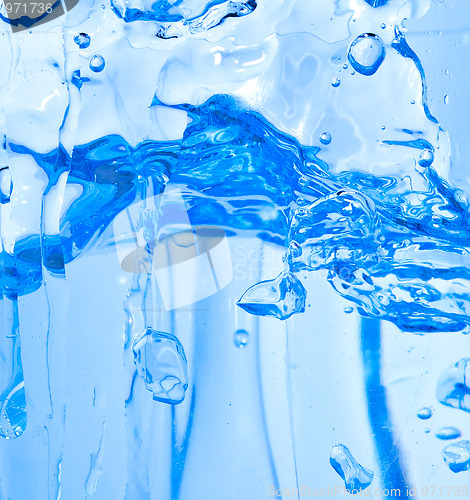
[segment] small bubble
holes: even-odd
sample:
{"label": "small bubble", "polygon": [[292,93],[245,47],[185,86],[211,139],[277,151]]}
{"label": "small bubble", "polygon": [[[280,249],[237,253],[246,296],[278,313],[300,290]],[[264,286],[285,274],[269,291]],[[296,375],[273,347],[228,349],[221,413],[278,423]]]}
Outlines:
{"label": "small bubble", "polygon": [[448,95],[445,95],[444,98],[444,104],[448,104],[449,103],[449,99]]}
{"label": "small bubble", "polygon": [[418,162],[420,166],[424,167],[428,167],[433,163],[434,159],[434,153],[429,149],[424,149],[420,154]]}
{"label": "small bubble", "polygon": [[343,65],[343,69],[345,69],[345,71],[348,67],[348,64],[346,63],[344,64]]}
{"label": "small bubble", "polygon": [[329,132],[323,132],[320,136],[320,138],[319,139],[322,144],[327,145],[331,143],[331,136]]}
{"label": "small bubble", "polygon": [[85,33],[79,33],[74,37],[74,41],[77,46],[81,49],[84,49],[89,47],[91,42],[91,39],[89,35]]}
{"label": "small bubble", "polygon": [[386,28],[386,24],[384,23],[382,23],[380,27],[382,28],[380,29],[385,29]]}
{"label": "small bubble", "polygon": [[350,314],[354,311],[353,307],[347,306],[349,307],[345,307],[344,310],[344,311],[346,314]]}
{"label": "small bubble", "polygon": [[90,59],[89,64],[89,66],[92,71],[96,73],[102,72],[105,66],[105,62],[104,58],[100,55],[95,55]]}
{"label": "small bubble", "polygon": [[430,419],[433,413],[432,409],[428,407],[422,407],[422,408],[418,410],[417,415],[421,420],[425,420]]}
{"label": "small bubble", "polygon": [[234,334],[234,343],[236,347],[241,349],[245,348],[247,344],[249,339],[249,335],[247,331],[243,329],[238,329]]}
{"label": "small bubble", "polygon": [[415,99],[411,100],[411,104],[414,105],[415,104],[415,100],[413,100]]}
{"label": "small bubble", "polygon": [[335,76],[336,77],[333,77],[331,81],[331,85],[335,88],[339,87],[341,80],[340,81],[339,77]]}
{"label": "small bubble", "polygon": [[425,428],[424,432],[428,434],[429,432],[430,434],[430,428]]}

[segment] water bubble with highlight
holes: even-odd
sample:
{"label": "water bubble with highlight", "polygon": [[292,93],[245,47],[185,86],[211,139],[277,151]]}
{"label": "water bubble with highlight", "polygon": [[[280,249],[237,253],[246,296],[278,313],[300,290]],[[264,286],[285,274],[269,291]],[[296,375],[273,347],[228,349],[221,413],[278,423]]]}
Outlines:
{"label": "water bubble with highlight", "polygon": [[428,420],[426,419],[432,418],[431,417],[433,413],[432,409],[428,407],[424,407],[420,409],[419,409],[417,413],[418,418],[419,418],[422,420]]}
{"label": "water bubble with highlight", "polygon": [[420,154],[418,162],[421,167],[428,167],[433,163],[434,159],[434,154],[432,150],[428,149],[424,149]]}
{"label": "water bubble with highlight", "polygon": [[90,60],[89,65],[90,69],[94,72],[97,73],[102,72],[105,66],[105,62],[104,58],[100,55],[94,55]]}
{"label": "water bubble with highlight", "polygon": [[85,49],[89,47],[91,42],[91,38],[88,34],[84,33],[79,33],[74,37],[74,41],[77,46],[81,49]]}
{"label": "water bubble with highlight", "polygon": [[341,81],[339,77],[335,76],[336,77],[333,77],[331,81],[331,85],[335,88],[339,87],[339,86],[341,83]]}
{"label": "water bubble with highlight", "polygon": [[442,427],[437,433],[436,431],[436,436],[438,439],[445,440],[450,440],[459,438],[461,435],[461,431],[458,429],[454,427]]}
{"label": "water bubble with highlight", "polygon": [[370,33],[364,33],[356,38],[350,45],[348,53],[348,59],[354,69],[361,74],[365,76],[371,76],[378,70],[385,57],[385,47],[381,39],[377,35]]}
{"label": "water bubble with highlight", "polygon": [[248,343],[249,339],[249,335],[247,331],[243,329],[238,329],[234,334],[234,343],[236,347],[241,349],[246,347]]}
{"label": "water bubble with highlight", "polygon": [[331,136],[329,132],[323,132],[320,136],[319,141],[324,145],[329,145],[331,142]]}
{"label": "water bubble with highlight", "polygon": [[452,472],[456,473],[466,471],[470,469],[470,441],[466,440],[462,440],[448,445],[442,451],[444,460],[447,464]]}

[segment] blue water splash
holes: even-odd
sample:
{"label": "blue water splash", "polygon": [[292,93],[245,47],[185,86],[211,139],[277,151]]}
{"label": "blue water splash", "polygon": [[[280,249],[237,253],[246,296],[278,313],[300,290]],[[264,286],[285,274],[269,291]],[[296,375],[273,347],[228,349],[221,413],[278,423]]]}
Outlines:
{"label": "blue water splash", "polygon": [[157,36],[164,39],[181,37],[190,33],[200,33],[220,25],[229,17],[243,17],[256,10],[257,4],[255,0],[234,1],[230,0],[214,0],[205,4],[202,11],[192,11],[188,14],[184,5],[163,0],[156,2],[149,0],[138,2],[119,0],[113,0],[111,4],[115,13],[126,22],[143,21],[151,21],[156,22],[158,27]]}

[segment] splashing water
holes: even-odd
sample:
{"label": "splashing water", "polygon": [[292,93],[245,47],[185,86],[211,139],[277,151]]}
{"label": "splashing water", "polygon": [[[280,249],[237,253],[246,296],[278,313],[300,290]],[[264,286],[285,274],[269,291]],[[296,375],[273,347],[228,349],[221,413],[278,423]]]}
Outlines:
{"label": "splashing water", "polygon": [[[298,360],[289,357],[310,333],[305,304],[311,302],[320,324],[330,312],[321,293],[300,279],[326,281],[338,296],[339,311],[352,325],[361,314],[361,350],[371,422],[375,430],[368,446],[376,446],[382,486],[407,485],[407,475],[400,458],[404,454],[388,408],[396,394],[381,380],[381,361],[391,347],[380,344],[382,331],[363,326],[385,320],[407,333],[464,332],[470,327],[470,225],[467,189],[452,172],[461,160],[439,114],[435,89],[428,98],[426,56],[404,18],[419,19],[431,5],[425,0],[395,3],[387,0],[330,1],[142,1],[112,0],[110,5],[80,5],[57,31],[23,33],[22,40],[1,36],[0,87],[0,188],[3,311],[16,299],[22,304],[3,323],[0,435],[8,439],[20,437],[43,442],[50,468],[49,489],[7,498],[54,498],[62,480],[68,495],[103,495],[118,499],[205,497],[207,492],[192,492],[201,475],[198,463],[223,478],[232,464],[224,461],[231,453],[210,454],[205,448],[233,437],[235,454],[249,440],[241,478],[233,471],[238,487],[296,481],[304,471],[277,474],[279,446],[271,447],[270,439],[291,439],[286,455],[299,453],[295,428],[290,437],[284,428],[296,427],[306,394],[321,395],[325,412],[334,407],[334,386],[356,377],[348,371],[312,388],[322,370],[328,373],[343,351],[356,352],[346,342],[358,332],[348,330],[345,341],[328,343],[327,332],[316,347],[331,350],[311,360],[311,381],[294,374]],[[257,257],[254,270],[242,271],[227,288],[172,312],[161,306],[163,291],[149,282],[164,219],[142,210],[146,241],[132,256],[132,277],[114,254],[122,241],[112,225],[121,214],[133,224],[129,211],[133,204],[146,203],[174,186],[182,191],[191,225],[220,229],[231,241],[243,237],[279,252],[276,267]],[[468,359],[463,359],[443,375],[436,390],[439,402],[469,412]],[[368,487],[374,477],[340,444],[332,447],[330,461],[351,493]],[[444,459],[454,473],[468,469],[468,441],[460,441],[444,448]],[[67,427],[67,450],[87,448],[75,472],[75,455],[62,463],[59,426]],[[54,314],[64,316],[66,355],[54,335]],[[346,401],[358,410],[347,415],[347,427],[353,428],[363,396],[352,391]],[[271,368],[282,382],[276,387],[268,370],[271,354],[290,366]],[[461,432],[449,426],[435,433],[439,439],[457,439]],[[79,379],[81,387],[66,399],[59,384],[71,387]],[[313,433],[326,436],[330,426],[317,415],[320,423]],[[289,423],[273,432],[272,413]],[[264,406],[271,393],[287,407]],[[434,412],[428,407],[418,410],[417,417],[426,421]],[[71,305],[61,310],[66,286],[72,293]],[[334,426],[346,412],[330,410]],[[211,279],[219,285],[216,266],[210,261]],[[208,284],[199,275],[195,280],[200,291]],[[243,489],[244,498],[266,494]],[[142,227],[131,227],[126,245]],[[253,469],[257,481],[243,480]],[[38,472],[29,483],[42,485]],[[288,351],[278,356],[282,339]],[[38,324],[31,328],[30,309]],[[154,461],[155,450],[166,450]],[[287,397],[278,388],[289,386]]]}
{"label": "splashing water", "polygon": [[374,473],[360,465],[354,458],[347,447],[342,444],[337,444],[332,447],[330,453],[330,463],[335,470],[341,477],[344,480],[346,489],[349,493],[356,494],[366,489],[372,482],[374,477]]}

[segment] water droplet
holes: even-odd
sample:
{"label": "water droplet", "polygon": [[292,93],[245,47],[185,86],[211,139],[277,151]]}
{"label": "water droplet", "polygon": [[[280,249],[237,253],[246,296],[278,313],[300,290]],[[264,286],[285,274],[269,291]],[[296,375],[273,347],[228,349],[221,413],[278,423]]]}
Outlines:
{"label": "water droplet", "polygon": [[144,381],[147,389],[153,393],[153,399],[164,403],[173,404],[181,403],[184,399],[188,385],[187,362],[183,347],[176,337],[168,333],[153,330],[149,328],[137,337],[133,344],[134,362],[140,376]]}
{"label": "water droplet", "polygon": [[416,101],[413,99],[412,101],[411,99],[411,104],[414,105]]}
{"label": "water droplet", "polygon": [[447,406],[464,410],[465,411],[470,412],[470,387],[467,382],[470,380],[470,358],[465,358],[460,360],[454,365],[445,371],[438,381],[437,391],[436,395],[439,402]]}
{"label": "water droplet", "polygon": [[89,66],[92,71],[96,73],[102,72],[105,66],[105,62],[104,58],[100,55],[95,55],[90,59],[89,64]]}
{"label": "water droplet", "polygon": [[331,143],[331,136],[329,132],[323,132],[320,136],[320,138],[319,139],[322,144],[327,145]]}
{"label": "water droplet", "polygon": [[335,88],[339,87],[341,80],[340,81],[339,77],[335,76],[336,77],[333,77],[331,81],[331,85]]}
{"label": "water droplet", "polygon": [[434,159],[434,154],[432,150],[428,149],[424,149],[420,154],[418,164],[423,167],[428,167],[433,163]]}
{"label": "water droplet", "polygon": [[386,24],[384,23],[382,23],[380,27],[382,28],[380,29],[386,29]]}
{"label": "water droplet", "polygon": [[436,433],[436,437],[442,440],[450,440],[460,438],[461,434],[460,430],[454,427],[443,427],[437,432]]}
{"label": "water droplet", "polygon": [[346,490],[350,493],[356,494],[365,489],[371,484],[374,476],[373,472],[365,468],[358,463],[351,454],[348,448],[342,444],[337,444],[332,447],[330,453],[330,463],[334,469],[341,477],[345,483]]}
{"label": "water droplet", "polygon": [[433,413],[432,409],[428,407],[424,407],[420,409],[419,409],[417,413],[418,418],[423,419],[421,420],[425,420],[430,419]]}
{"label": "water droplet", "polygon": [[243,329],[238,329],[234,334],[234,343],[236,347],[240,348],[244,348],[247,344],[249,339],[249,335],[247,331]]}
{"label": "water droplet", "polygon": [[309,181],[308,177],[302,176],[300,176],[299,181],[299,186],[304,187],[308,186],[310,181]]}
{"label": "water droplet", "polygon": [[346,63],[344,64],[343,65],[343,69],[347,69],[348,68],[348,64]]}
{"label": "water droplet", "polygon": [[449,103],[449,99],[448,95],[445,95],[444,98],[444,104],[448,104]]}
{"label": "water droplet", "polygon": [[74,41],[77,46],[81,49],[84,49],[89,47],[91,42],[91,39],[89,35],[85,33],[79,33],[74,37]]}
{"label": "water droplet", "polygon": [[470,469],[470,441],[466,440],[462,440],[448,445],[442,451],[444,460],[447,464],[452,472],[456,473],[464,471]]}
{"label": "water droplet", "polygon": [[430,428],[425,428],[424,432],[428,434],[429,432],[430,434]]}
{"label": "water droplet", "polygon": [[354,310],[354,308],[350,306],[344,308],[344,312],[347,314],[351,314]]}
{"label": "water droplet", "polygon": [[356,38],[351,44],[349,49],[348,56],[349,61],[354,69],[363,75],[370,76],[376,72],[382,63],[385,56],[385,47],[381,39],[377,35],[369,33],[364,33]]}
{"label": "water droplet", "polygon": [[295,275],[287,271],[283,271],[278,277],[273,280],[263,281],[256,284],[249,288],[238,301],[237,305],[246,311],[251,314],[262,316],[273,316],[279,319],[284,320],[295,314],[305,312],[306,290],[302,284]]}

